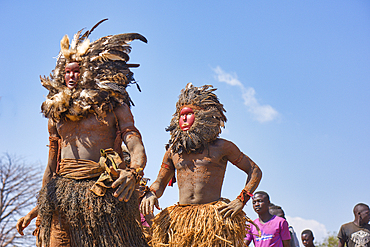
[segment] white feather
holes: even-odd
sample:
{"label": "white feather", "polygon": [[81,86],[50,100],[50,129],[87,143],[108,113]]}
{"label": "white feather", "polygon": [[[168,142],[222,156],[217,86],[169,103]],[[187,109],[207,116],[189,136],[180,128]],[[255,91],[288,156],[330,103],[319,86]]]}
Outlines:
{"label": "white feather", "polygon": [[89,97],[88,91],[86,90],[82,90],[80,94],[80,97],[87,98]]}
{"label": "white feather", "polygon": [[77,48],[77,54],[80,56],[84,55],[88,49],[90,45],[90,41],[91,40],[87,39],[83,41],[82,44],[80,44]]}
{"label": "white feather", "polygon": [[78,33],[74,34],[73,41],[72,39],[71,45],[71,49],[75,49],[79,38],[81,32],[76,32]]}
{"label": "white feather", "polygon": [[186,85],[186,89],[189,89],[193,86],[191,82],[190,82]]}

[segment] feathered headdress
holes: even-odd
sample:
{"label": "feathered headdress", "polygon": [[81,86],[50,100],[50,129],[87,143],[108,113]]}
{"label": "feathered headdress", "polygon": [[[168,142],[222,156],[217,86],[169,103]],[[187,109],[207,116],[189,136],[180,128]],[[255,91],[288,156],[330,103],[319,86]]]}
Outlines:
{"label": "feathered headdress", "polygon": [[[58,56],[57,64],[50,77],[45,77],[41,78],[41,83],[49,92],[47,99],[42,105],[42,112],[48,118],[53,118],[57,123],[65,116],[71,119],[79,119],[90,113],[96,114],[100,120],[105,117],[105,112],[112,110],[118,104],[124,103],[130,106],[132,102],[126,90],[127,86],[132,83],[136,84],[139,91],[141,91],[133,76],[130,67],[139,67],[139,64],[128,64],[131,49],[129,42],[137,39],[147,43],[147,39],[143,36],[137,33],[129,33],[105,36],[91,43],[88,37],[95,28],[108,19],[104,19],[97,23],[94,27],[82,34],[82,29],[75,34],[71,44],[67,35],[64,36],[61,41],[61,50]],[[78,62],[80,66],[80,79],[76,88],[71,90],[66,87],[64,79],[65,73],[65,66],[71,62]]]}
{"label": "feathered headdress", "polygon": [[[170,126],[165,130],[170,132],[172,134],[166,149],[171,148],[173,152],[178,153],[202,152],[205,146],[209,143],[217,139],[218,136],[221,132],[221,128],[227,120],[226,116],[224,114],[226,111],[223,106],[219,101],[217,95],[213,93],[216,89],[213,89],[213,86],[209,85],[205,85],[201,87],[195,87],[190,83],[182,90],[177,103],[176,104],[176,111],[171,121]],[[181,130],[179,123],[181,109],[186,106],[187,106],[193,109],[195,117],[194,123],[189,130],[185,131]]]}

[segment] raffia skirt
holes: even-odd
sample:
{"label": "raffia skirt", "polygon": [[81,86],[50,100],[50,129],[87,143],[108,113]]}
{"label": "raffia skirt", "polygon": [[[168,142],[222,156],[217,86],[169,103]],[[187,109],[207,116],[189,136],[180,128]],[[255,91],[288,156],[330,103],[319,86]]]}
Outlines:
{"label": "raffia skirt", "polygon": [[116,246],[139,247],[148,246],[144,236],[142,232],[137,197],[135,192],[128,202],[120,201],[113,196],[114,189],[108,189],[104,196],[98,196],[91,192],[90,189],[96,180],[92,179],[84,180],[77,180],[59,177],[57,177],[49,182],[40,192],[38,200],[38,210],[40,224],[37,239],[37,246],[48,247],[61,246],[82,247],[109,247]]}
{"label": "raffia skirt", "polygon": [[219,212],[217,208],[231,201],[223,198],[216,202],[207,204],[191,205],[175,205],[167,208],[157,214],[153,222],[152,231],[152,238],[149,244],[154,247],[160,246],[179,247],[203,247],[244,246],[243,240],[246,233],[246,222],[247,218],[244,212],[240,212],[233,218],[228,217],[224,219]]}

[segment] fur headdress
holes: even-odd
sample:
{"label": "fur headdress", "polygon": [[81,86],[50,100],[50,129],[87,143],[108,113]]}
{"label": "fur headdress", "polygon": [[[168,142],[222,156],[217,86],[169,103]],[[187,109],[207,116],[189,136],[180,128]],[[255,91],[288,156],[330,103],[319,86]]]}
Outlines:
{"label": "fur headdress", "polygon": [[[178,153],[202,152],[207,144],[217,139],[218,136],[221,132],[221,128],[227,120],[224,114],[226,111],[223,106],[219,101],[217,96],[213,92],[217,89],[213,89],[213,86],[209,85],[205,85],[201,87],[196,87],[189,83],[181,92],[178,102],[176,104],[176,111],[171,121],[170,125],[166,130],[171,132],[171,138],[166,148],[171,148],[173,152]],[[195,117],[195,121],[189,130],[185,131],[181,130],[179,125],[180,113],[183,107],[187,106],[193,109]]]}
{"label": "fur headdress", "polygon": [[[41,106],[42,112],[46,118],[52,118],[56,123],[67,117],[72,120],[78,120],[93,112],[98,118],[103,121],[106,112],[111,111],[116,105],[125,103],[129,106],[133,104],[126,90],[127,86],[132,83],[136,84],[139,91],[141,91],[133,76],[130,67],[138,67],[140,64],[128,64],[131,48],[129,42],[138,39],[147,43],[147,39],[143,36],[137,33],[129,33],[106,36],[99,39],[91,43],[88,38],[92,31],[101,23],[108,19],[104,19],[96,24],[93,28],[87,31],[82,36],[82,29],[75,34],[70,45],[68,35],[64,36],[61,41],[61,50],[57,60],[56,66],[49,77],[40,77],[42,85],[49,91],[46,101]],[[65,66],[71,62],[78,62],[80,66],[80,78],[76,88],[70,90],[65,83]]]}

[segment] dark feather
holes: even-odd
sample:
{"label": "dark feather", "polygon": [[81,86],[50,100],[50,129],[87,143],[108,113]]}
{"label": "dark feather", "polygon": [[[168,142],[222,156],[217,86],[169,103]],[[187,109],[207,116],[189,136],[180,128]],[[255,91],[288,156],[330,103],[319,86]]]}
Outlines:
{"label": "dark feather", "polygon": [[138,83],[136,81],[135,83],[139,92],[141,92],[141,89]]}
{"label": "dark feather", "polygon": [[126,61],[126,62],[129,61],[129,56],[124,52],[117,50],[108,50],[109,53],[115,55],[119,56],[120,57]]}
{"label": "dark feather", "polygon": [[104,49],[108,49],[111,50],[109,49],[118,50],[124,52],[128,54],[131,52],[131,48],[129,44],[126,43],[122,44],[113,43],[109,43],[104,45]]}
{"label": "dark feather", "polygon": [[132,68],[136,68],[140,66],[140,64],[127,64],[127,67]]}
{"label": "dark feather", "polygon": [[137,33],[123,33],[125,34],[120,34],[112,36],[109,41],[109,43],[122,42],[130,42],[134,40],[138,39],[145,43],[147,43],[147,39],[143,36]]}
{"label": "dark feather", "polygon": [[82,36],[80,40],[82,41],[87,38],[89,37],[89,36],[96,27],[97,27],[103,22],[109,19],[107,18],[104,19],[100,21],[96,24],[89,30],[85,32]]}

